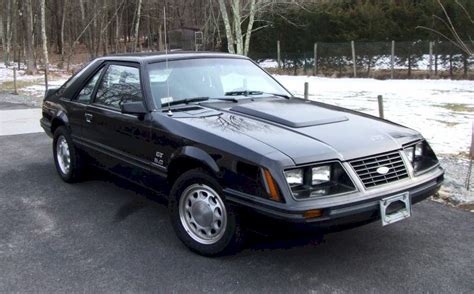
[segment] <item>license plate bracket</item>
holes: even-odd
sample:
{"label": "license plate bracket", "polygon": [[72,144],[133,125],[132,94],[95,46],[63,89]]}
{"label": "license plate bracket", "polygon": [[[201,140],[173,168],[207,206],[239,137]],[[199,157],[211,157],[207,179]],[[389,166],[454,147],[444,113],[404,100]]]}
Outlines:
{"label": "license plate bracket", "polygon": [[[411,216],[411,202],[410,197],[408,192],[395,195],[379,200],[379,203],[382,226],[385,226],[402,220]],[[389,207],[392,205],[401,206],[397,207],[394,211],[389,211]]]}

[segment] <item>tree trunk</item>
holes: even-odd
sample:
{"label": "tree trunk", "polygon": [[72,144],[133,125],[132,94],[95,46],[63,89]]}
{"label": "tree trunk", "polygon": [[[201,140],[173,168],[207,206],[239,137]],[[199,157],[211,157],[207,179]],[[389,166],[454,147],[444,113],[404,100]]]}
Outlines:
{"label": "tree trunk", "polygon": [[49,67],[48,48],[46,29],[46,23],[45,0],[40,0],[41,23],[41,33],[42,39],[43,55],[43,59],[45,71],[45,89],[48,90],[48,81]]}
{"label": "tree trunk", "polygon": [[63,66],[64,60],[64,51],[65,53],[64,46],[64,32],[66,16],[67,14],[67,10],[68,0],[64,0],[61,23],[60,32],[60,42],[61,46],[60,50],[61,58],[61,66]]}
{"label": "tree trunk", "polygon": [[34,58],[34,54],[33,49],[34,51],[33,38],[33,17],[32,4],[32,0],[25,0],[24,4],[26,5],[26,15],[25,19],[26,37],[26,64],[27,68],[26,70],[26,74],[32,75],[37,73],[37,70]]}
{"label": "tree trunk", "polygon": [[158,31],[159,37],[158,50],[161,51],[165,50],[164,49],[163,40],[162,28],[163,30],[163,26],[160,22],[159,29],[159,33]]}
{"label": "tree trunk", "polygon": [[[92,46],[92,37],[89,29],[88,27],[85,33],[84,40],[84,42],[89,52],[89,53],[91,60],[94,56],[94,50]],[[80,9],[81,17],[81,23],[82,27],[86,27],[87,23],[86,25],[85,15],[86,13],[84,4],[84,0],[79,0]]]}
{"label": "tree trunk", "polygon": [[[117,53],[119,52],[120,42],[120,24],[119,13],[117,13],[115,20],[116,20],[115,27],[115,53]],[[116,0],[114,1],[115,5],[116,6],[117,6],[117,2]],[[123,12],[120,12],[120,16],[122,13]]]}
{"label": "tree trunk", "polygon": [[228,15],[226,6],[224,0],[218,0],[220,9],[224,24],[227,40],[228,53],[235,53],[234,44],[234,40],[232,31],[229,18]]}
{"label": "tree trunk", "polygon": [[136,21],[134,31],[134,42],[132,51],[135,52],[138,45],[139,39],[139,28],[141,16],[141,12],[142,0],[138,0],[136,17]]}
{"label": "tree trunk", "polygon": [[4,16],[0,12],[0,33],[2,42],[3,52],[3,59],[5,66],[9,66],[11,57],[10,55],[11,49],[11,42],[13,34],[12,21],[13,17],[12,17],[15,11],[12,7],[12,2],[15,0],[7,0],[6,15],[6,22],[4,27],[2,16]]}
{"label": "tree trunk", "polygon": [[247,31],[245,35],[245,41],[244,50],[243,54],[246,56],[248,55],[249,51],[250,42],[252,31],[253,26],[256,12],[256,0],[251,0],[249,15],[249,21],[247,27]]}
{"label": "tree trunk", "polygon": [[0,14],[0,36],[2,44],[3,54],[3,60],[5,64],[5,66],[8,66],[8,56],[6,52],[6,34],[4,31],[3,16],[1,12]]}
{"label": "tree trunk", "polygon": [[232,4],[232,8],[234,25],[235,37],[236,49],[236,53],[242,55],[244,54],[243,49],[243,42],[241,26],[241,17],[240,4],[240,0],[233,0]]}

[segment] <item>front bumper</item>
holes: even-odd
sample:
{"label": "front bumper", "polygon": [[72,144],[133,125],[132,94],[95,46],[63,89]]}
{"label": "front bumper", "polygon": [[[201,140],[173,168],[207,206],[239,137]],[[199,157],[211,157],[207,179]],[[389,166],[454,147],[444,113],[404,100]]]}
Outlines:
{"label": "front bumper", "polygon": [[[424,177],[423,181],[419,182],[413,183],[404,187],[399,186],[395,189],[383,189],[376,193],[372,193],[365,199],[358,198],[354,201],[345,201],[336,205],[322,207],[318,206],[316,200],[312,207],[305,205],[304,209],[293,208],[285,207],[285,203],[278,207],[274,204],[270,205],[264,203],[261,199],[232,190],[228,189],[224,190],[227,200],[238,207],[243,208],[245,212],[256,215],[263,216],[272,221],[276,221],[293,224],[302,228],[316,228],[327,229],[337,227],[354,226],[380,219],[379,204],[379,200],[388,197],[405,192],[409,192],[411,203],[414,204],[423,200],[436,193],[442,184],[444,176],[444,170],[440,167],[437,168]],[[304,218],[303,213],[311,209],[322,209],[322,216],[314,218]]]}
{"label": "front bumper", "polygon": [[44,117],[40,119],[40,124],[42,128],[43,128],[45,132],[49,137],[53,137],[53,135],[51,131],[51,122],[45,118]]}

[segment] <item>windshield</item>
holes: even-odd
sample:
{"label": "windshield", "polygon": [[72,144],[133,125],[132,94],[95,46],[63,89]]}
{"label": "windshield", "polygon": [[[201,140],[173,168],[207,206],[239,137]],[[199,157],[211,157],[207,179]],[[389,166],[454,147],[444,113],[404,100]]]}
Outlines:
{"label": "windshield", "polygon": [[212,99],[219,99],[230,97],[236,99],[249,97],[250,96],[254,98],[263,97],[267,97],[273,95],[289,96],[291,95],[270,76],[249,60],[244,59],[226,58],[202,58],[198,59],[175,60],[150,64],[148,69],[152,95],[157,105],[164,105],[170,102],[189,101],[193,98],[203,99],[207,98]]}

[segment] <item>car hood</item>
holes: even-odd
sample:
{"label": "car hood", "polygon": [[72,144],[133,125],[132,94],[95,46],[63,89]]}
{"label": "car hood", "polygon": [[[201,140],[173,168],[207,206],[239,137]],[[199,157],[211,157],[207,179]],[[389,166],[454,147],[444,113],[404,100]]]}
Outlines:
{"label": "car hood", "polygon": [[[399,149],[406,143],[416,140],[421,137],[418,132],[391,122],[346,109],[317,102],[294,98],[290,99],[271,98],[257,101],[244,101],[230,106],[226,103],[205,103],[200,106],[220,111],[218,115],[203,115],[202,109],[199,113],[202,120],[206,120],[205,127],[215,126],[224,127],[233,132],[238,132],[273,147],[291,158],[295,164],[300,164],[333,159],[348,160]],[[197,125],[195,119],[193,125]]]}

